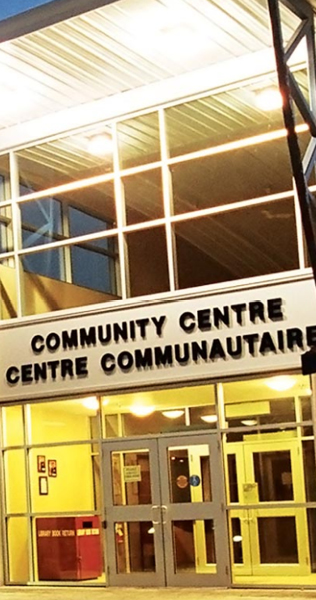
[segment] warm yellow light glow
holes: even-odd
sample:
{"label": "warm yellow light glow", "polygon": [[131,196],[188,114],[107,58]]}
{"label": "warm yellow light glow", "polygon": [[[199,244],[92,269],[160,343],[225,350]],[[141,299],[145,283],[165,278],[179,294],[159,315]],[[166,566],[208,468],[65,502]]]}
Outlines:
{"label": "warm yellow light glow", "polygon": [[103,406],[107,406],[108,405],[110,401],[109,398],[103,397],[102,400],[102,404]]}
{"label": "warm yellow light glow", "polygon": [[273,377],[269,379],[266,381],[266,385],[271,389],[275,391],[280,391],[278,392],[286,391],[290,389],[295,385],[296,381],[295,379],[289,376],[279,376],[277,377]]}
{"label": "warm yellow light glow", "polygon": [[163,416],[164,416],[170,419],[176,419],[180,417],[184,414],[184,410],[178,409],[180,410],[176,410],[162,411]]}
{"label": "warm yellow light glow", "polygon": [[257,425],[257,420],[255,419],[244,419],[246,420],[242,420],[241,423],[246,426],[253,426]]}
{"label": "warm yellow light glow", "polygon": [[264,111],[268,111],[277,109],[282,107],[283,101],[281,94],[278,88],[274,87],[270,87],[259,91],[256,95],[256,103],[257,107]]}
{"label": "warm yellow light glow", "polygon": [[86,408],[92,410],[98,410],[99,406],[99,403],[96,397],[94,396],[90,396],[92,397],[86,397],[86,398],[82,400],[82,405]]}
{"label": "warm yellow light glow", "polygon": [[155,407],[147,405],[149,406],[139,404],[135,404],[130,407],[130,412],[134,415],[138,417],[145,417],[150,415],[151,414],[155,411]]}
{"label": "warm yellow light glow", "polygon": [[216,423],[217,421],[217,415],[210,415],[212,414],[208,415],[201,416],[201,418],[204,422],[209,423]]}
{"label": "warm yellow light glow", "polygon": [[109,136],[104,133],[98,134],[90,138],[88,142],[88,152],[94,156],[103,157],[109,155],[113,150],[113,144],[112,140]]}

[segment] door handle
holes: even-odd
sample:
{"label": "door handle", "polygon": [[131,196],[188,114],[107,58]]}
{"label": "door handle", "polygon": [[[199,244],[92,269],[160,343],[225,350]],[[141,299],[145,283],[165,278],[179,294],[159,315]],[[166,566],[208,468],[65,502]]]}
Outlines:
{"label": "door handle", "polygon": [[163,515],[162,520],[162,524],[165,525],[167,521],[166,522],[165,518],[168,508],[166,505],[162,505],[161,507],[162,515]]}
{"label": "door handle", "polygon": [[[152,520],[153,525],[157,525],[161,523],[160,522],[159,520],[155,520],[155,516],[156,515],[152,514],[153,519]],[[160,508],[159,505],[153,505],[151,508],[152,513],[154,513],[154,510],[156,510]]]}

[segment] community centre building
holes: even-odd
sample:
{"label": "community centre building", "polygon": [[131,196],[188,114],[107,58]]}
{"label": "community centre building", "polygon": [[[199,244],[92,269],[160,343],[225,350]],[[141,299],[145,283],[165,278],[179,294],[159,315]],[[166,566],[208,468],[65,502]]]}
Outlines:
{"label": "community centre building", "polygon": [[[314,3],[301,0],[178,0],[36,0],[25,2],[25,12],[0,8],[0,435],[1,505],[0,516],[1,580],[3,585],[119,586],[316,587],[316,467],[315,463],[316,377],[302,373],[301,356],[316,346],[316,287],[306,245],[283,116],[272,30],[271,4],[278,10],[286,60],[293,85],[313,115],[316,110]],[[314,165],[315,143],[309,122],[293,103],[296,133],[311,198],[316,192]]]}

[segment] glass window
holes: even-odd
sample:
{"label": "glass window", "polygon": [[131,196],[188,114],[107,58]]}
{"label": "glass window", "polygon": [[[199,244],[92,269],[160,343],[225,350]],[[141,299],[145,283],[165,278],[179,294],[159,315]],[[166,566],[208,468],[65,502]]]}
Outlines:
{"label": "glass window", "polygon": [[96,398],[81,399],[51,402],[47,403],[35,403],[29,405],[29,426],[30,438],[29,443],[33,444],[82,440],[90,440],[95,434],[94,427],[94,423],[98,421],[98,403]]}
{"label": "glass window", "polygon": [[1,292],[0,297],[0,319],[9,319],[17,317],[17,304],[15,260],[10,258],[0,261],[0,288]]}
{"label": "glass window", "polygon": [[29,581],[30,560],[28,550],[28,541],[29,537],[28,520],[26,517],[11,517],[7,519],[7,534],[8,544],[9,566],[9,579],[10,583],[25,583]]}
{"label": "glass window", "polygon": [[[214,155],[187,161],[171,166],[173,194],[174,213],[179,214],[238,202],[290,190],[292,187],[290,163],[286,138],[269,142]],[[271,209],[265,207],[267,212]]]}
{"label": "glass window", "polygon": [[[116,238],[111,237],[102,240],[94,241],[84,244],[70,246],[71,262],[72,284],[108,294],[117,295],[116,250]],[[108,249],[102,250],[102,245]],[[103,297],[103,302],[107,299]]]}
{"label": "glass window", "polygon": [[114,522],[115,532],[116,567],[117,573],[156,572],[155,556],[154,535],[155,531],[152,522],[146,522],[137,521],[133,522]]}
{"label": "glass window", "polygon": [[214,570],[211,572],[216,572],[215,534],[214,521],[210,519],[205,520],[200,520],[192,521],[188,520],[180,521],[172,521],[172,534],[174,553],[174,573],[188,572],[199,573],[208,572],[208,568],[211,564]]}
{"label": "glass window", "polygon": [[123,452],[111,452],[111,458],[112,478],[113,486],[112,490],[113,502],[114,506],[124,506],[152,504],[150,463],[149,452],[146,448]]}
{"label": "glass window", "polygon": [[[47,447],[40,447],[30,450],[31,503],[33,512],[50,512],[95,511],[100,504],[100,500],[96,501],[96,491],[100,486],[96,486],[96,481],[101,476],[94,459],[93,450],[91,444],[75,444],[74,445]],[[44,461],[44,468],[43,472],[38,472],[38,457],[42,457]],[[56,474],[52,475],[50,468],[52,461],[55,466]]]}
{"label": "glass window", "polygon": [[21,445],[24,443],[23,424],[23,417],[22,406],[12,406],[8,407],[2,407],[2,428],[3,442],[5,446],[12,446]]}
{"label": "glass window", "polygon": [[160,168],[132,175],[122,178],[122,182],[124,190],[126,213],[126,221],[128,225],[132,224],[160,218],[164,217],[162,190],[162,177]]}
{"label": "glass window", "polygon": [[136,296],[158,293],[168,291],[169,285],[166,239],[165,231],[165,227],[154,227],[149,229],[127,233],[126,235],[129,263],[130,293],[131,297]]}
{"label": "glass window", "polygon": [[165,114],[169,152],[171,157],[208,148],[256,135],[283,128],[284,126],[281,109],[270,111],[263,111],[258,105],[258,93],[269,86],[277,86],[276,77],[269,77],[250,85],[245,85],[241,87],[202,98],[166,109]]}
{"label": "glass window", "polygon": [[[298,268],[298,256],[294,208],[293,201],[283,200],[277,202],[255,206],[250,206],[244,209],[230,211],[215,215],[174,224],[174,229],[176,240],[179,286],[180,289],[197,286],[285,271]],[[288,252],[283,252],[286,247]]]}
{"label": "glass window", "polygon": [[110,130],[103,125],[83,132],[34,146],[17,152],[19,167],[21,190],[22,195],[50,188],[76,180],[83,179],[112,172],[113,168],[112,161],[112,155],[113,149]]}
{"label": "glass window", "polygon": [[[22,226],[22,234],[23,248],[45,244],[60,239],[97,233],[107,230],[115,226],[115,212],[113,184],[111,183],[94,186],[89,186],[52,197],[20,203]],[[95,241],[94,243],[104,247],[107,242]]]}
{"label": "glass window", "polygon": [[7,200],[11,198],[10,179],[10,168],[9,155],[5,154],[0,157],[0,202]]}
{"label": "glass window", "polygon": [[57,248],[23,255],[21,259],[22,264],[25,275],[25,284],[32,279],[26,275],[28,274],[34,274],[57,280],[64,280],[65,276],[64,269],[64,248]]}
{"label": "glass window", "polygon": [[117,125],[119,149],[120,161],[120,165],[123,169],[139,165],[146,164],[160,160],[160,151],[159,130],[158,113],[155,112],[130,119],[122,122]]}
{"label": "glass window", "polygon": [[295,397],[305,391],[308,396],[310,393],[309,385],[310,387],[309,377],[298,374],[275,377],[271,377],[223,384],[226,425],[229,427],[255,427],[259,425],[287,422],[291,423],[296,421]]}
{"label": "glass window", "polygon": [[3,253],[11,251],[13,248],[13,244],[12,221],[12,211],[11,207],[7,207],[0,209],[0,252]]}
{"label": "glass window", "polygon": [[8,450],[4,452],[5,481],[6,501],[6,513],[25,513],[27,509],[26,486],[26,475],[25,454],[23,449],[19,450]]}
{"label": "glass window", "polygon": [[22,227],[22,247],[25,248],[46,244],[51,242],[61,237],[62,231],[62,224],[61,203],[54,198],[47,198],[43,199],[26,202],[20,204]]}

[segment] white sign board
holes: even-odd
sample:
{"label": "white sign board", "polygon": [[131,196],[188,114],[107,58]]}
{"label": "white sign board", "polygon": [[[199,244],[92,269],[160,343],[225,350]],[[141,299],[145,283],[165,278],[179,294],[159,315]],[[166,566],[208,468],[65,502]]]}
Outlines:
{"label": "white sign board", "polygon": [[123,470],[124,480],[126,483],[131,482],[140,482],[141,480],[141,469],[140,465],[128,465],[123,467]]}
{"label": "white sign board", "polygon": [[106,392],[116,389],[130,389],[134,386],[214,379],[230,376],[255,374],[284,369],[300,368],[300,355],[316,343],[316,297],[313,280],[306,280],[241,291],[182,299],[113,311],[109,310],[82,316],[1,328],[1,400],[25,399],[92,392]]}

